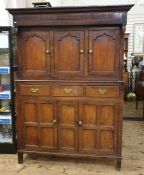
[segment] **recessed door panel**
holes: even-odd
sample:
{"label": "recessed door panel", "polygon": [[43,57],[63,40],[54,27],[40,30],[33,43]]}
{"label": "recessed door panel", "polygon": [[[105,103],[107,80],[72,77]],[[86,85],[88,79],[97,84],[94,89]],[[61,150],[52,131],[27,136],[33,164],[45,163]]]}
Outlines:
{"label": "recessed door panel", "polygon": [[120,62],[119,64],[120,57],[120,53],[118,45],[118,43],[120,39],[120,34],[118,30],[104,30],[102,31],[96,30],[94,31],[89,31],[89,38],[88,61],[88,72],[89,76],[95,76],[96,79],[100,78],[102,80],[106,80],[110,78],[111,80],[114,79],[118,79],[120,68]]}
{"label": "recessed door panel", "polygon": [[78,132],[77,134],[78,127],[77,123],[78,117],[78,103],[74,101],[66,101],[66,100],[58,103],[58,124],[59,122],[58,129],[58,150],[61,152],[77,152],[78,146]]}
{"label": "recessed door panel", "polygon": [[107,151],[108,151],[112,150],[113,152],[114,148],[114,131],[101,130],[100,133],[100,149]]}
{"label": "recessed door panel", "polygon": [[61,116],[61,124],[67,124],[65,123],[70,124],[75,124],[75,110],[73,106],[65,104],[65,105],[62,106],[61,111],[62,115]]}
{"label": "recessed door panel", "polygon": [[97,123],[97,110],[96,105],[88,104],[87,105],[85,104],[83,108],[83,115],[84,113],[83,118],[83,123],[86,124],[96,125]]}
{"label": "recessed door panel", "polygon": [[28,126],[26,127],[25,128],[25,142],[26,146],[37,146],[38,144],[38,134],[37,127],[32,126]]}
{"label": "recessed door panel", "polygon": [[24,121],[27,122],[37,122],[37,105],[34,103],[26,103],[24,107],[24,118],[25,116]]}
{"label": "recessed door panel", "polygon": [[34,77],[32,78],[40,76],[42,78],[49,75],[50,73],[50,53],[48,52],[50,49],[49,41],[50,39],[49,32],[43,31],[28,31],[30,32],[25,32],[21,34],[21,56],[21,64],[19,65],[23,65],[20,70],[20,73],[23,72],[23,77]]}
{"label": "recessed door panel", "polygon": [[67,147],[70,151],[72,148],[72,151],[75,146],[75,134],[76,134],[74,130],[73,129],[65,128],[64,130],[63,128],[61,135],[62,140],[61,144],[62,142],[61,146],[65,149],[66,148],[67,150]]}
{"label": "recessed door panel", "polygon": [[79,152],[86,153],[96,153],[97,149],[97,131],[98,127],[97,118],[97,105],[94,103],[85,102],[81,102],[80,105],[80,110],[79,123],[78,121],[79,127]]}
{"label": "recessed door panel", "polygon": [[113,126],[114,125],[115,113],[115,107],[114,106],[110,106],[106,105],[107,106],[101,106],[99,110],[100,110],[101,117],[100,118],[100,124],[102,125]]}
{"label": "recessed door panel", "polygon": [[66,76],[72,76],[76,75],[77,76],[81,76],[83,75],[84,57],[84,32],[82,31],[55,31],[54,34],[54,68],[53,72],[54,76],[59,76],[57,75]]}
{"label": "recessed door panel", "polygon": [[81,136],[83,141],[82,145],[84,150],[95,149],[96,149],[96,145],[97,143],[96,142],[97,138],[96,140],[97,134],[98,133],[94,130],[90,129],[85,129],[83,132],[82,136]]}
{"label": "recessed door panel", "polygon": [[118,118],[118,104],[114,102],[104,102],[103,104],[99,104],[99,108],[98,112],[99,118],[99,148],[98,148],[100,152],[112,154],[114,153],[117,143],[117,130],[118,122],[117,124]]}
{"label": "recessed door panel", "polygon": [[53,121],[54,117],[54,108],[53,104],[49,103],[41,103],[40,105],[41,107],[40,112],[41,110],[41,114],[39,115],[41,115],[40,122],[43,123],[51,123]]}
{"label": "recessed door panel", "polygon": [[55,131],[54,133],[54,128],[52,127],[42,127],[41,130],[41,146],[43,147],[45,147],[48,148],[46,147],[53,148],[55,143],[54,140],[55,135],[54,137],[54,135]]}
{"label": "recessed door panel", "polygon": [[40,110],[39,117],[39,125],[40,139],[40,143],[41,149],[51,151],[56,151],[57,149],[57,122],[56,109],[56,105],[53,101],[43,100],[39,102],[39,112]]}
{"label": "recessed door panel", "polygon": [[93,57],[97,59],[93,59],[93,70],[96,71],[114,71],[114,66],[115,50],[116,48],[115,44],[116,44],[114,39],[111,36],[107,35],[104,32],[104,34],[98,37],[94,40],[93,47]]}
{"label": "recessed door panel", "polygon": [[[46,63],[45,55],[42,53],[44,53],[46,48],[45,43],[40,37],[41,36],[32,36],[29,38],[28,38],[25,44],[26,48],[26,58],[30,58],[26,60],[26,69],[29,70],[41,71],[45,67]],[[33,63],[32,61],[33,59]]]}

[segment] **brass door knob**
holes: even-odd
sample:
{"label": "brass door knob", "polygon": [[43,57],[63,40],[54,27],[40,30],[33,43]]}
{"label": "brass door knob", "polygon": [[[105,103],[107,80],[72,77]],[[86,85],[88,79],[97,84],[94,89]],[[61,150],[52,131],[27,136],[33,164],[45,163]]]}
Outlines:
{"label": "brass door knob", "polygon": [[82,123],[83,125],[82,121],[78,121],[78,123],[81,127]]}
{"label": "brass door knob", "polygon": [[56,124],[57,122],[57,120],[55,119],[53,119],[53,123]]}
{"label": "brass door knob", "polygon": [[91,49],[89,49],[89,53],[93,53],[93,50]]}
{"label": "brass door knob", "polygon": [[80,53],[84,53],[84,50],[82,49],[81,48]]}
{"label": "brass door knob", "polygon": [[48,50],[47,48],[46,53],[49,54],[50,52],[49,48]]}

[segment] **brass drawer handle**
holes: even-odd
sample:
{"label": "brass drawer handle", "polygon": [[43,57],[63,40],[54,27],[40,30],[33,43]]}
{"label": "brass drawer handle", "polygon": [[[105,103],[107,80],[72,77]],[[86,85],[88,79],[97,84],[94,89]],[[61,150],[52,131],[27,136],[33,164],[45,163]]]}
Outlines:
{"label": "brass drawer handle", "polygon": [[37,88],[32,88],[30,90],[32,93],[36,93],[40,90]]}
{"label": "brass drawer handle", "polygon": [[106,89],[98,89],[99,94],[103,95],[108,91]]}
{"label": "brass drawer handle", "polygon": [[64,91],[68,94],[72,92],[72,89],[70,88],[64,88]]}

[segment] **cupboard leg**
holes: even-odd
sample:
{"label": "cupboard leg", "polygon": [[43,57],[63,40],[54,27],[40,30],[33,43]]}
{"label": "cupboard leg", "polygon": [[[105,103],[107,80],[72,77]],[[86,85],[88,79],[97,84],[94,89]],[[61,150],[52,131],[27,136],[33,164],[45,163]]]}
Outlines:
{"label": "cupboard leg", "polygon": [[18,152],[18,163],[21,164],[23,163],[23,153],[22,152]]}
{"label": "cupboard leg", "polygon": [[116,170],[120,171],[121,167],[121,159],[116,159]]}

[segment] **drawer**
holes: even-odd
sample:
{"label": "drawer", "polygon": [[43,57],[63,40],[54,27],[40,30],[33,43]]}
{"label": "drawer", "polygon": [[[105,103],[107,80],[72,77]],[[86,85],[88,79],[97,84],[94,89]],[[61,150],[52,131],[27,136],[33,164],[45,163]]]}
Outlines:
{"label": "drawer", "polygon": [[84,91],[83,86],[53,86],[52,91],[52,95],[55,96],[83,96],[84,95]]}
{"label": "drawer", "polygon": [[86,96],[95,97],[118,97],[119,95],[119,87],[117,86],[87,86],[86,89]]}
{"label": "drawer", "polygon": [[49,96],[50,94],[50,86],[46,85],[20,85],[20,95],[25,95],[40,96]]}

